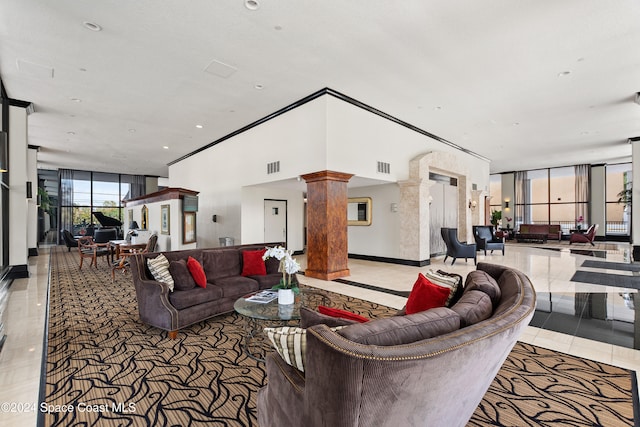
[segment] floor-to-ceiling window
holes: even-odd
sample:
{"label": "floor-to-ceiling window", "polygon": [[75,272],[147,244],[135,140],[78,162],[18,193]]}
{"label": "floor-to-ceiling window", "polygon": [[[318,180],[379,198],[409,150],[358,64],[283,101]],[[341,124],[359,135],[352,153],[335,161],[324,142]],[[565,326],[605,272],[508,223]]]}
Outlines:
{"label": "floor-to-ceiling window", "polygon": [[67,229],[75,235],[91,234],[93,229],[99,224],[92,212],[100,212],[106,216],[119,221],[123,221],[123,209],[122,200],[139,196],[144,194],[144,177],[97,172],[70,170],[60,170],[60,186],[59,199],[60,225],[61,229]]}
{"label": "floor-to-ceiling window", "polygon": [[[516,183],[516,188],[522,188],[524,193],[521,198],[516,196],[516,200],[521,200],[518,204],[524,214],[516,219],[516,227],[523,223],[530,224],[559,224],[564,233],[568,233],[578,225],[587,227],[589,222],[588,214],[589,200],[578,194],[578,190],[588,184],[588,176],[577,175],[576,170],[577,166],[564,167],[524,171],[522,185]],[[576,212],[583,213],[577,215]]]}
{"label": "floor-to-ceiling window", "polygon": [[621,163],[623,164],[606,165],[606,235],[619,235],[626,236],[630,235],[631,208],[630,199],[630,193],[626,193],[625,190],[631,190],[632,163]]}

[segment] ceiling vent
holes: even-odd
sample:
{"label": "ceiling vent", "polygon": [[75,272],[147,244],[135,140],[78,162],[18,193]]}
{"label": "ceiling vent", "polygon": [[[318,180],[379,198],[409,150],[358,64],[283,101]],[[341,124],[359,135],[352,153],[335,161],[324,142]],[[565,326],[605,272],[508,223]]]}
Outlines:
{"label": "ceiling vent", "polygon": [[267,174],[269,174],[278,173],[280,170],[280,162],[278,161],[274,162],[272,162],[267,164]]}
{"label": "ceiling vent", "polygon": [[390,163],[378,161],[377,164],[377,172],[379,173],[390,174]]}

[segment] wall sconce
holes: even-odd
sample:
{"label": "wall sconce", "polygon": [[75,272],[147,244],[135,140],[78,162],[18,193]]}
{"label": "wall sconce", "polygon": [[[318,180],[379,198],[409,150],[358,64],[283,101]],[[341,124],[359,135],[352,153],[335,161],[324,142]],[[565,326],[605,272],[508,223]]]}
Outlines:
{"label": "wall sconce", "polygon": [[217,215],[214,214],[212,217],[212,222],[217,222]]}
{"label": "wall sconce", "polygon": [[468,205],[469,209],[474,210],[477,206],[477,202],[475,201],[469,200],[469,204]]}
{"label": "wall sconce", "polygon": [[396,203],[391,203],[390,208],[391,212],[397,212],[398,210],[398,204]]}
{"label": "wall sconce", "polygon": [[509,209],[510,205],[510,201],[509,200],[505,200],[505,209]]}

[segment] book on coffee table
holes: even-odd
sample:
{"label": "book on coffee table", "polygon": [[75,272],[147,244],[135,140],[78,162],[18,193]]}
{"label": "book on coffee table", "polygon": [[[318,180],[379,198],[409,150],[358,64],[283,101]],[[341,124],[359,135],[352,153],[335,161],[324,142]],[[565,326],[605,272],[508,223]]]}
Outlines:
{"label": "book on coffee table", "polygon": [[264,290],[259,292],[258,292],[247,298],[244,300],[259,303],[268,303],[278,298],[278,292],[271,290]]}

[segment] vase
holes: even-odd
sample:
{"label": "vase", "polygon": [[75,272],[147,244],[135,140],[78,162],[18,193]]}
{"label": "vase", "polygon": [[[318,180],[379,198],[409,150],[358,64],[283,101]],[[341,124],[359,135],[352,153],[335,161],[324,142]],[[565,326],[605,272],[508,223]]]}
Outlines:
{"label": "vase", "polygon": [[292,289],[279,289],[278,292],[278,304],[282,305],[286,305],[293,304],[294,302],[294,293]]}

